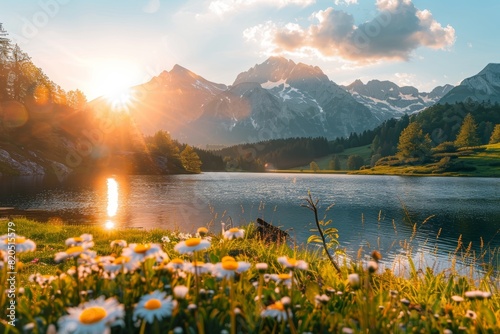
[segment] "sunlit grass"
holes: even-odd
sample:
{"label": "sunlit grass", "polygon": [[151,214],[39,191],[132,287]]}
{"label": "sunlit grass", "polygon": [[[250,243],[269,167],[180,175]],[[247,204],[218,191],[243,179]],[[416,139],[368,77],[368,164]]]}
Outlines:
{"label": "sunlit grass", "polygon": [[[10,333],[45,333],[50,325],[65,326],[61,318],[68,314],[68,308],[78,306],[102,296],[115,300],[123,309],[123,326],[111,326],[112,333],[373,333],[404,333],[408,332],[443,333],[494,333],[500,330],[500,305],[498,267],[473,275],[461,275],[455,270],[434,271],[430,268],[418,270],[412,259],[411,239],[406,245],[407,256],[395,260],[393,269],[378,268],[378,257],[337,258],[340,264],[340,273],[336,272],[328,258],[320,252],[282,243],[265,243],[258,238],[253,224],[243,226],[245,233],[242,239],[225,240],[221,234],[207,233],[211,247],[191,254],[178,254],[173,247],[192,236],[176,231],[127,229],[111,230],[89,226],[71,226],[51,223],[43,224],[23,219],[15,219],[16,232],[36,242],[37,251],[18,254],[24,265],[18,276],[17,319],[16,328],[9,327]],[[168,257],[159,264],[152,258],[146,259],[132,272],[120,271],[110,276],[101,265],[80,259],[81,277],[69,270],[75,263],[73,258],[57,265],[54,260],[54,254],[66,250],[65,239],[91,233],[95,244],[90,248],[100,255],[120,255],[121,247],[109,245],[112,240],[122,239],[128,242],[146,244],[138,248],[139,254],[151,244],[159,244]],[[205,273],[182,270],[169,270],[166,265],[174,258],[181,258],[180,263],[190,263],[195,259],[210,264],[208,268],[224,261],[239,261],[251,263],[251,267],[229,279],[217,279],[210,270]],[[170,314],[150,322],[140,318],[133,320],[140,299],[154,291],[161,291],[175,302]],[[480,257],[457,243],[456,260]],[[35,273],[55,275],[50,283],[31,282],[28,278]],[[294,283],[290,284],[272,279],[272,275],[287,274],[293,274]],[[296,259],[305,261],[309,267],[291,271],[284,264],[293,265]],[[2,286],[0,307],[4,310],[8,299]],[[397,264],[406,268],[401,275],[396,275],[394,269]],[[148,312],[162,301],[158,300],[140,312]],[[184,297],[174,293],[185,286],[188,291]],[[418,234],[419,226],[415,225],[413,238]],[[292,259],[284,262],[277,259],[281,256]],[[259,270],[256,266],[265,263],[267,268]],[[6,230],[7,221],[2,221],[0,225]],[[194,246],[197,241],[187,243]]]}

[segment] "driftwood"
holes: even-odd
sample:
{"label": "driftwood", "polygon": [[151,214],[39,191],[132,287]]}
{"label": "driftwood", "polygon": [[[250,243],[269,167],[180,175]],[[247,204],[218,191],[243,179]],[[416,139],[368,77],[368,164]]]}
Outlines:
{"label": "driftwood", "polygon": [[256,222],[258,223],[257,229],[257,233],[261,239],[267,242],[276,242],[280,243],[285,242],[289,236],[287,232],[282,230],[278,227],[274,226],[260,218],[257,218]]}

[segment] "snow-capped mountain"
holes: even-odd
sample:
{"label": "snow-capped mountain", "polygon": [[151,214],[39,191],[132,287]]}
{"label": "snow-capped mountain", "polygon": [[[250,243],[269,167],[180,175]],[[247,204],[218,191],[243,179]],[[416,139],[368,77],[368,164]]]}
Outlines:
{"label": "snow-capped mountain", "polygon": [[405,86],[401,87],[390,81],[371,80],[365,84],[361,80],[357,80],[347,86],[343,86],[356,100],[369,108],[377,119],[381,121],[394,117],[398,118],[406,114],[418,112],[436,103],[443,96],[453,88],[451,85],[439,86],[435,88],[429,93],[419,92],[417,88],[410,86]]}
{"label": "snow-capped mountain", "polygon": [[490,63],[481,71],[477,74],[471,77],[465,79],[457,86],[440,99],[439,104],[450,103],[463,102],[469,99],[476,102],[489,101],[493,103],[496,102],[500,102],[500,64]]}
{"label": "snow-capped mountain", "polygon": [[230,89],[216,97],[204,106],[202,116],[197,120],[188,124],[188,129],[196,128],[197,141],[205,142],[212,141],[230,143],[252,142],[278,138],[309,136],[313,137],[322,136],[332,139],[341,136],[347,136],[352,132],[359,132],[376,127],[380,122],[366,107],[359,103],[347,92],[328,78],[319,68],[295,62],[279,57],[271,57],[262,64],[258,64],[247,71],[239,74]]}

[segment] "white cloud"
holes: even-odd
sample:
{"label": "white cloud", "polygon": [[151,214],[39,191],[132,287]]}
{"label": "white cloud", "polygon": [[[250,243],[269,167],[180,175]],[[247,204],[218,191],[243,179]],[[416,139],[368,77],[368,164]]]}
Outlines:
{"label": "white cloud", "polygon": [[417,9],[410,0],[378,0],[376,4],[379,11],[378,15],[369,21],[356,25],[353,16],[343,11],[330,8],[314,13],[311,17],[316,22],[307,27],[303,27],[296,24],[287,24],[279,26],[270,22],[247,29],[244,37],[259,35],[266,38],[256,39],[263,49],[270,54],[312,53],[324,58],[341,59],[358,64],[376,63],[382,60],[407,60],[415,49],[419,47],[425,47],[437,49],[444,49],[454,44],[455,38],[455,29],[449,25],[445,27],[435,20],[430,11]]}
{"label": "white cloud", "polygon": [[344,5],[348,6],[354,4],[358,4],[358,0],[334,0],[334,4],[338,6],[340,5]]}

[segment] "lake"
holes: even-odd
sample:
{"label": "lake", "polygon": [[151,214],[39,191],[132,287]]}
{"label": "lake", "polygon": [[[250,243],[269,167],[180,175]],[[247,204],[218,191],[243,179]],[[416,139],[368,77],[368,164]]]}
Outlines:
{"label": "lake", "polygon": [[327,218],[333,220],[332,226],[339,229],[341,247],[354,257],[362,246],[365,255],[375,248],[381,252],[387,265],[393,265],[400,260],[404,261],[406,252],[410,247],[417,267],[430,266],[438,270],[450,266],[450,254],[462,255],[468,250],[485,256],[477,264],[494,261],[498,266],[498,249],[500,245],[500,178],[413,177],[323,174],[223,173],[205,173],[197,175],[154,176],[107,176],[90,180],[60,183],[56,181],[33,177],[0,178],[0,216],[20,215],[43,221],[57,219],[76,224],[99,224],[109,228],[149,228],[158,227],[194,233],[197,227],[210,225],[212,231],[220,231],[221,223],[237,226],[261,218],[288,231],[297,243],[305,244],[314,222],[312,212],[301,206],[309,191],[320,200],[321,214],[330,204],[335,204],[327,213]]}

